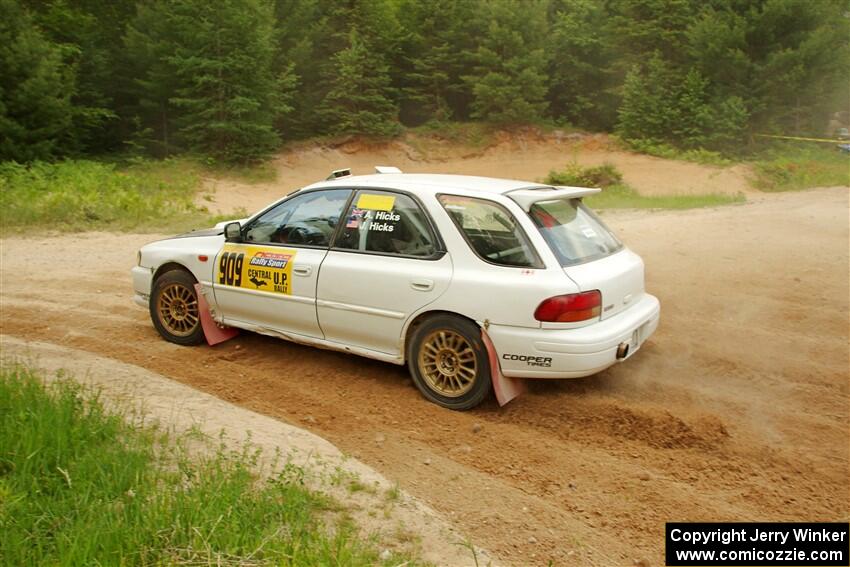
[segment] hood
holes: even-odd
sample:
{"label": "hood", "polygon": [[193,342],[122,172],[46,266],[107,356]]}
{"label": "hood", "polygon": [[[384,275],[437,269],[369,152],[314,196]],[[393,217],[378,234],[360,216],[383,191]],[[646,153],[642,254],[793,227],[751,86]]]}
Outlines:
{"label": "hood", "polygon": [[170,238],[171,239],[198,237],[215,236],[223,234],[223,228],[211,228],[209,229],[203,229],[195,230],[188,232],[176,235]]}
{"label": "hood", "polygon": [[194,237],[217,236],[223,234],[224,226],[232,222],[238,222],[243,223],[249,219],[242,218],[244,219],[235,219],[222,221],[216,224],[213,228],[205,229],[199,229],[177,235],[171,238],[189,238]]}

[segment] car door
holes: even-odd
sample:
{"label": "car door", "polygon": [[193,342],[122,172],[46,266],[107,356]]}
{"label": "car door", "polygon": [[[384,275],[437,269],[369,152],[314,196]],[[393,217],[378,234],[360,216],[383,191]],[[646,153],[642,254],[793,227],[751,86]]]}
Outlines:
{"label": "car door", "polygon": [[335,241],[320,270],[317,294],[317,309],[320,326],[327,340],[390,354],[397,354],[405,321],[413,314],[440,296],[448,287],[452,274],[451,258],[444,250],[433,224],[421,206],[411,195],[383,190],[359,190],[351,201]]}
{"label": "car door", "polygon": [[218,309],[227,322],[246,323],[277,331],[311,337],[322,338],[316,312],[316,290],[320,266],[324,260],[341,214],[351,194],[351,189],[335,189],[304,192],[276,205],[246,225],[242,232],[242,242],[226,242],[216,259],[216,269],[213,286]]}

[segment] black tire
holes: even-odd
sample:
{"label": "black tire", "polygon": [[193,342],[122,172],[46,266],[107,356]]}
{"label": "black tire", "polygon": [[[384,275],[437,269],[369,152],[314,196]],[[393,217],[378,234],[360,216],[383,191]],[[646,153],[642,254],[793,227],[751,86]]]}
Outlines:
{"label": "black tire", "polygon": [[204,333],[201,325],[197,294],[194,286],[196,281],[191,274],[183,270],[173,270],[165,273],[156,279],[153,285],[149,305],[149,310],[152,322],[155,328],[164,339],[170,342],[186,346],[197,345],[204,341]]}
{"label": "black tire", "polygon": [[425,398],[442,407],[454,410],[468,410],[480,404],[488,395],[492,387],[488,354],[481,337],[481,328],[467,320],[453,315],[435,315],[415,328],[410,339],[407,355],[409,371],[415,384]]}

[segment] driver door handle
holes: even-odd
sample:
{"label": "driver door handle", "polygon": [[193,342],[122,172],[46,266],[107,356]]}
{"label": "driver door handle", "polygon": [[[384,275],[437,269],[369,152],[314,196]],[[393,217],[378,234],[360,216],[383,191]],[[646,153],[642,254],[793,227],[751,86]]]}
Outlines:
{"label": "driver door handle", "polygon": [[293,273],[300,276],[309,276],[312,272],[312,266],[293,266]]}
{"label": "driver door handle", "polygon": [[410,283],[412,289],[419,291],[431,291],[434,287],[434,281],[429,279],[413,279]]}

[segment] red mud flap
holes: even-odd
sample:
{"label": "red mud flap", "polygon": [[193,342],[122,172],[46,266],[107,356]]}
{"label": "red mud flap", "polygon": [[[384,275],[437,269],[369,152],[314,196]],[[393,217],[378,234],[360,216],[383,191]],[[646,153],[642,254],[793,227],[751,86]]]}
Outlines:
{"label": "red mud flap", "polygon": [[195,288],[198,300],[198,305],[201,323],[207,343],[212,346],[228,340],[238,335],[240,330],[232,327],[221,326],[214,321],[210,313],[209,306],[201,289],[200,284],[195,284]]}
{"label": "red mud flap", "polygon": [[487,349],[490,368],[491,370],[491,378],[497,400],[500,406],[503,406],[515,398],[527,391],[527,385],[523,380],[519,379],[505,377],[502,373],[495,348],[485,329],[482,329],[482,339]]}

